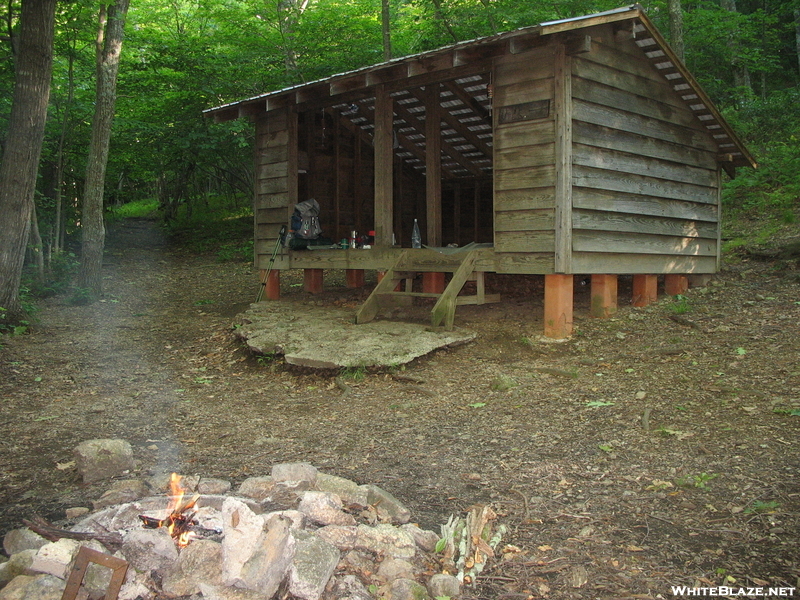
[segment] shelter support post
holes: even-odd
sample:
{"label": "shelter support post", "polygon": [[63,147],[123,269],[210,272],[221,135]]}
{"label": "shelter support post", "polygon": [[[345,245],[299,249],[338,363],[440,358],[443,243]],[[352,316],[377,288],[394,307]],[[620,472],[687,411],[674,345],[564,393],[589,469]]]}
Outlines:
{"label": "shelter support post", "polygon": [[573,328],[573,274],[546,274],[545,279],[544,308],[544,337],[556,339],[563,339],[568,337],[572,334]]}
{"label": "shelter support post", "polygon": [[346,286],[349,288],[359,288],[364,286],[365,282],[365,274],[363,269],[346,269]]}
{"label": "shelter support post", "polygon": [[688,279],[686,275],[676,274],[665,275],[664,281],[665,295],[674,296],[684,294],[688,289]]}
{"label": "shelter support post", "polygon": [[304,291],[314,294],[322,293],[323,289],[323,269],[304,269]]}
{"label": "shelter support post", "polygon": [[596,318],[609,318],[617,312],[618,304],[618,275],[602,274],[591,275],[591,297],[590,316]]}
{"label": "shelter support post", "polygon": [[262,269],[260,272],[260,280],[264,282],[264,277],[266,276],[264,296],[267,300],[280,300],[280,271],[276,270],[270,270],[268,274],[267,271]]}
{"label": "shelter support post", "polygon": [[635,307],[645,307],[657,300],[657,276],[652,274],[633,274],[632,291],[632,305]]}
{"label": "shelter support post", "polygon": [[440,294],[444,292],[445,288],[445,272],[424,272],[422,279],[422,287],[424,293],[431,293]]}

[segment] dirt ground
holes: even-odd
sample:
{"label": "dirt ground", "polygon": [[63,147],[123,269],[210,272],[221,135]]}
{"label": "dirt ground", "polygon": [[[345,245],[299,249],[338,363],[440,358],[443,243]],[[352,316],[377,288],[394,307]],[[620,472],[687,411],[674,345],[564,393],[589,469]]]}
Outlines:
{"label": "dirt ground", "polygon": [[[486,285],[504,296],[500,304],[458,307],[456,325],[478,332],[475,342],[426,355],[400,370],[337,373],[302,370],[246,352],[232,331],[236,316],[256,297],[257,279],[249,264],[222,263],[172,247],[150,221],[129,221],[109,234],[105,268],[105,299],[91,306],[69,306],[63,297],[43,302],[32,333],[0,340],[0,535],[36,513],[58,522],[68,507],[90,506],[106,486],[81,484],[70,464],[74,446],[89,438],[120,437],[130,441],[140,462],[138,477],[165,470],[233,480],[266,474],[276,462],[307,461],[327,472],[382,486],[407,504],[421,526],[437,530],[451,513],[460,513],[477,503],[490,503],[509,530],[501,545],[510,544],[463,598],[517,600],[528,598],[670,598],[672,585],[800,587],[800,456],[800,273],[795,262],[736,261],[707,287],[691,289],[683,299],[666,298],[646,309],[629,308],[630,280],[621,279],[618,316],[604,321],[587,318],[589,286],[576,285],[576,334],[566,343],[541,342],[542,277],[492,277]],[[303,292],[297,276],[283,276],[283,296],[296,300],[299,312],[310,303],[355,308],[368,291],[345,289],[340,274],[326,275],[326,292],[313,297]]]}

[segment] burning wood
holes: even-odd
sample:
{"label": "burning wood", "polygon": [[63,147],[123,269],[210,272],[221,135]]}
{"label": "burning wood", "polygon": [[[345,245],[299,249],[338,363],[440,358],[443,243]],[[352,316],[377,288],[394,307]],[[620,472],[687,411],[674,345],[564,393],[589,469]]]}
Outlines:
{"label": "burning wood", "polygon": [[198,524],[194,517],[197,512],[192,510],[201,494],[195,494],[189,501],[184,501],[184,490],[180,482],[182,477],[174,472],[171,477],[170,486],[171,491],[167,517],[163,519],[156,518],[145,515],[138,515],[144,528],[151,529],[166,527],[172,538],[176,540],[178,547],[182,548],[188,545],[194,535],[193,527]]}

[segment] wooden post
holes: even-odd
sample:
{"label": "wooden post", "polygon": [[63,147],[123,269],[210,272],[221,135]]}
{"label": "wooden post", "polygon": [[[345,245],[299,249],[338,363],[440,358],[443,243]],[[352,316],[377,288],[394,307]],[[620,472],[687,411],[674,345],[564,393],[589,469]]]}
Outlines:
{"label": "wooden post", "polygon": [[422,288],[424,293],[443,293],[445,289],[445,272],[424,272],[422,280]]}
{"label": "wooden post", "polygon": [[573,274],[546,274],[545,279],[544,316],[544,336],[549,338],[562,339],[569,337],[572,333],[573,327]]}
{"label": "wooden post", "polygon": [[323,290],[323,269],[304,269],[304,291],[314,294],[321,293]]}
{"label": "wooden post", "polygon": [[359,288],[364,286],[365,280],[365,275],[363,269],[346,269],[346,286],[349,288]]}
{"label": "wooden post", "polygon": [[632,289],[632,305],[635,307],[645,307],[657,300],[657,276],[649,274],[636,274],[633,276]]}
{"label": "wooden post", "polygon": [[664,281],[665,295],[674,296],[684,294],[688,289],[688,279],[686,275],[676,274],[666,274]]}
{"label": "wooden post", "polygon": [[267,277],[265,284],[264,297],[268,300],[280,300],[280,270],[270,270],[268,275],[266,274],[266,270],[261,270],[261,279],[263,282],[265,274]]}
{"label": "wooden post", "polygon": [[618,304],[618,279],[617,275],[602,274],[596,274],[591,276],[591,299],[590,316],[597,318],[607,318],[613,315],[617,312]]}
{"label": "wooden post", "polygon": [[[441,136],[440,93],[439,84],[434,83],[426,85],[425,100],[425,125],[426,189],[426,221],[427,225],[426,240],[427,245],[435,247],[442,245],[442,219],[441,160]],[[445,290],[442,284],[441,291]]]}
{"label": "wooden post", "polygon": [[376,86],[374,140],[374,197],[375,247],[388,247],[392,245],[394,206],[393,199],[393,100],[383,84]]}
{"label": "wooden post", "polygon": [[573,112],[571,57],[567,55],[564,44],[557,43],[555,47],[554,102],[554,111],[556,132],[555,157],[556,178],[555,183],[555,270],[560,273],[569,273],[572,269],[572,207],[573,121]]}

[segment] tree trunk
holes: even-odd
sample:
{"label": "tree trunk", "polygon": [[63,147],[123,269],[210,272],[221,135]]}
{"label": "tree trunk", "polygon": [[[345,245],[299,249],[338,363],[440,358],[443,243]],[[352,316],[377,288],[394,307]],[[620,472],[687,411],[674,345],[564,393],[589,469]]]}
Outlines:
{"label": "tree trunk", "polygon": [[389,0],[381,0],[382,14],[381,12],[382,22],[383,54],[385,61],[389,61],[392,57],[391,35],[390,22],[390,11]]}
{"label": "tree trunk", "polygon": [[21,24],[15,68],[15,81],[11,112],[0,170],[0,307],[6,309],[5,325],[24,319],[19,297],[19,289],[27,241],[50,92],[54,21],[56,0],[24,0],[22,5]]}
{"label": "tree trunk", "polygon": [[124,26],[129,0],[118,0],[107,7],[101,5],[97,41],[96,100],[88,158],[82,210],[82,248],[79,284],[93,301],[102,294],[102,277],[101,273],[105,236],[103,215],[104,183],[116,97],[116,83],[123,37]]}
{"label": "tree trunk", "polygon": [[681,61],[684,62],[684,51],[683,22],[683,16],[681,0],[668,0],[669,19],[670,27],[670,44],[673,50]]}

